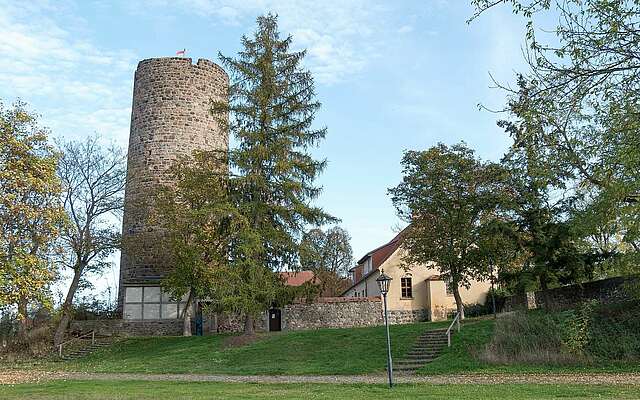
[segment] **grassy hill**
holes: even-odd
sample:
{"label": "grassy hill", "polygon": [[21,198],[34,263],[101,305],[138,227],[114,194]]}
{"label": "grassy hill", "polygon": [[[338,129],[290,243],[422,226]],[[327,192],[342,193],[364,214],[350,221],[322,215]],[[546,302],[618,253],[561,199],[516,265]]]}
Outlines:
{"label": "grassy hill", "polygon": [[[640,372],[640,301],[616,305],[586,305],[575,310],[552,313],[540,310],[503,315],[498,318],[470,319],[464,321],[462,331],[454,336],[451,347],[445,349],[441,356],[418,371],[419,374],[559,372]],[[189,338],[177,337],[132,338],[124,340],[81,359],[69,362],[42,362],[38,365],[45,368],[92,372],[176,373],[262,375],[308,375],[359,374],[382,372],[386,369],[385,328],[381,326],[368,328],[332,329],[262,334],[258,341],[234,348],[226,345],[234,335],[221,335]],[[418,336],[427,330],[445,328],[449,322],[440,322],[391,326],[393,358],[398,360],[410,349]],[[35,366],[31,364],[4,367],[22,368]]]}
{"label": "grassy hill", "polygon": [[574,310],[555,312],[536,310],[501,315],[496,321],[490,320],[468,323],[453,341],[452,347],[445,350],[441,357],[419,370],[420,374],[464,373],[477,372],[487,373],[586,372],[640,372],[640,300],[616,304],[585,304]]}
{"label": "grassy hill", "polygon": [[[73,362],[55,363],[53,367],[80,371],[111,372],[230,374],[289,374],[293,375],[316,374],[359,374],[384,371],[386,366],[386,339],[384,326],[379,327],[344,329],[332,329],[264,334],[261,340],[239,347],[224,347],[230,335],[221,335],[189,338],[177,337],[131,338]],[[393,357],[399,357],[407,352],[420,334],[429,329],[446,327],[445,323],[425,323],[391,326]]]}

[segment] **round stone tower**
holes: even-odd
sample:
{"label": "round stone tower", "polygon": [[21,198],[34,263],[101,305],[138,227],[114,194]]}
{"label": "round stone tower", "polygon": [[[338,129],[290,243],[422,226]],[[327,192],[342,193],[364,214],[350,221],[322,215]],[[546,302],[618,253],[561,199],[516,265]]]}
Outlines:
{"label": "round stone tower", "polygon": [[[160,281],[172,266],[163,264],[166,252],[161,233],[149,223],[149,208],[150,198],[160,186],[172,182],[167,171],[179,156],[189,155],[195,150],[228,150],[228,134],[222,130],[210,111],[211,99],[225,99],[228,88],[228,76],[222,68],[209,60],[199,59],[194,66],[190,58],[154,58],[140,61],[135,72],[127,167],[127,176],[122,234],[124,244],[121,255],[119,295],[118,302],[121,311],[125,300],[132,304],[129,315],[125,308],[125,319],[151,319],[164,302],[158,294]],[[157,299],[158,307],[147,307],[146,303],[153,304]],[[143,304],[151,312],[142,312]],[[161,311],[156,319],[165,319]],[[143,290],[151,285],[158,289]]]}

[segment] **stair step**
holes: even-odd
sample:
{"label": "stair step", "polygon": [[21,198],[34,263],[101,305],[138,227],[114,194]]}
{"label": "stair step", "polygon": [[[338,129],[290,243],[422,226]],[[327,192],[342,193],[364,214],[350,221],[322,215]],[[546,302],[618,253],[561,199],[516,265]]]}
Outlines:
{"label": "stair step", "polygon": [[414,371],[422,367],[424,365],[422,364],[418,364],[414,365],[394,365],[393,369],[397,371]]}
{"label": "stair step", "polygon": [[435,358],[423,358],[409,359],[399,360],[398,363],[400,365],[411,365],[418,364],[423,365],[431,362],[437,358],[438,357],[433,357]]}
{"label": "stair step", "polygon": [[412,353],[414,354],[408,353],[410,354],[405,355],[405,358],[410,359],[416,359],[433,358],[437,357],[441,354],[439,353]]}
{"label": "stair step", "polygon": [[96,334],[96,339],[102,339],[100,340],[96,340],[92,342],[91,338],[82,338],[80,343],[85,347],[75,349],[67,354],[63,354],[60,359],[65,361],[69,361],[84,357],[96,351],[107,347],[112,345],[113,338],[109,336],[97,336]]}

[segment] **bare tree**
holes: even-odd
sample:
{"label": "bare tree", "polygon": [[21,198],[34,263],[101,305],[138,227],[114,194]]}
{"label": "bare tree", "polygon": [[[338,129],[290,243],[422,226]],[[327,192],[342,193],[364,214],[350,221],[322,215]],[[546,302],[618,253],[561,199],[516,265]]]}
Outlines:
{"label": "bare tree", "polygon": [[106,147],[100,146],[98,137],[89,137],[85,141],[60,143],[59,147],[62,154],[58,169],[58,174],[63,186],[63,202],[69,221],[62,233],[61,237],[65,251],[61,262],[64,268],[68,268],[73,271],[73,278],[62,307],[62,316],[53,339],[56,345],[62,342],[66,330],[72,318],[72,308],[73,300],[87,273],[100,272],[108,263],[105,259],[118,248],[120,241],[120,228],[112,218],[121,216],[126,175],[126,154],[116,146]]}

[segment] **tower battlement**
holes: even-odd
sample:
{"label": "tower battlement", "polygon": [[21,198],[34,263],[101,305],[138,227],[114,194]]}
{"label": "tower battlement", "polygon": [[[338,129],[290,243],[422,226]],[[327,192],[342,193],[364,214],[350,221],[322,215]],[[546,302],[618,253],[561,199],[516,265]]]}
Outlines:
{"label": "tower battlement", "polygon": [[159,58],[150,58],[139,61],[137,69],[145,68],[149,66],[158,66],[162,65],[169,66],[173,65],[177,68],[189,66],[193,68],[198,68],[204,70],[209,70],[213,72],[221,73],[222,75],[227,76],[226,71],[217,64],[210,60],[201,58],[197,59],[197,61],[194,65],[192,58],[180,57],[161,57]]}

